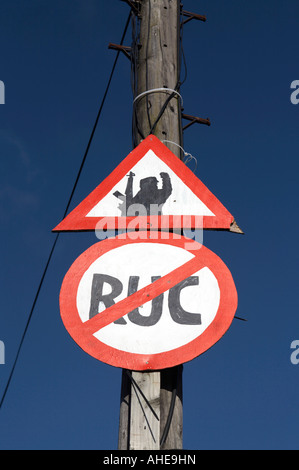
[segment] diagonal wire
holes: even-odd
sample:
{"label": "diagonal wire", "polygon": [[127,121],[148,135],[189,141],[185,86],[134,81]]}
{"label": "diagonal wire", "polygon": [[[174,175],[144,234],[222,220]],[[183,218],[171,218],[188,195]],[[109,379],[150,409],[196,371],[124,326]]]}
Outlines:
{"label": "diagonal wire", "polygon": [[134,379],[131,373],[127,370],[125,370],[125,371],[133,385],[134,386],[137,388],[143,398],[150,409],[157,420],[159,421],[159,418],[155,411],[141,389],[137,383]]}
{"label": "diagonal wire", "polygon": [[1,409],[12,378],[12,377],[20,352],[26,333],[28,329],[31,318],[41,289],[47,270],[57,242],[59,233],[57,233],[52,247],[42,276],[37,290],[31,310],[28,319],[21,339],[13,365],[2,397],[1,400],[0,405],[0,409]]}
{"label": "diagonal wire", "polygon": [[[137,392],[137,386],[139,390],[140,392],[140,390],[135,381],[132,380],[132,384],[137,398],[140,406],[141,408],[145,419],[149,430],[153,440],[156,444],[156,440],[154,435],[147,417],[143,406],[139,396]],[[156,417],[157,417],[156,413],[154,413]],[[142,393],[143,397],[145,396]],[[149,402],[146,399],[147,403]]]}
{"label": "diagonal wire", "polygon": [[[0,409],[1,409],[11,381],[17,362],[29,325],[34,311],[35,306],[39,296],[41,288],[43,283],[52,257],[59,237],[59,231],[55,238],[47,261],[34,299],[26,324],[15,358],[7,383],[0,402]],[[67,204],[64,213],[62,220],[65,218],[69,208],[82,171],[85,162],[88,154],[91,143],[93,139],[96,128],[105,102],[112,79],[115,69],[120,52],[118,51],[114,61],[107,85],[105,91],[93,128],[84,154],[80,167]],[[130,21],[131,15],[131,11],[130,11],[121,40],[121,44],[123,43]]]}
{"label": "diagonal wire", "polygon": [[171,399],[170,406],[167,418],[163,432],[162,436],[160,440],[160,448],[162,449],[163,446],[167,438],[172,420],[174,411],[177,394],[179,381],[179,366],[176,366],[176,375],[177,373],[176,379],[176,383],[172,390],[172,394]]}
{"label": "diagonal wire", "polygon": [[[96,128],[106,99],[115,69],[118,59],[121,50],[118,50],[116,55],[110,75],[102,101],[95,121],[88,143],[86,148],[85,153],[80,166],[77,177],[72,190],[63,218],[65,218],[71,202],[73,196],[78,182],[85,162],[91,143],[93,139]],[[128,28],[131,16],[131,11],[129,14],[121,40],[120,45],[122,45]]]}

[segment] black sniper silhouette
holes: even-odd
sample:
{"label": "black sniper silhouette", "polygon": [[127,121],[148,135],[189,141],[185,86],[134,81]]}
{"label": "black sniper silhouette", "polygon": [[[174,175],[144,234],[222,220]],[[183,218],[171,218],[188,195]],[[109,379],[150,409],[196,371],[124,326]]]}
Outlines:
{"label": "black sniper silhouette", "polygon": [[128,209],[135,204],[139,204],[144,206],[147,215],[162,215],[162,207],[171,194],[172,192],[172,187],[170,178],[168,173],[162,172],[160,174],[162,181],[162,188],[158,189],[158,180],[156,177],[152,176],[141,179],[139,184],[140,188],[136,195],[133,197],[133,179],[135,175],[133,172],[129,172],[128,179],[125,195],[117,191],[113,194],[123,202],[119,206],[122,216],[128,215]]}

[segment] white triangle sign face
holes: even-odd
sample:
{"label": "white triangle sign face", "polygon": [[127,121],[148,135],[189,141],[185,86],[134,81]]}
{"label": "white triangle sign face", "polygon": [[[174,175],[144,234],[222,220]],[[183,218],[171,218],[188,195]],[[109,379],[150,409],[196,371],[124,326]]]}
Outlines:
{"label": "white triangle sign face", "polygon": [[181,160],[175,155],[155,136],[150,135],[135,148],[100,185],[96,188],[69,214],[53,230],[54,232],[67,231],[89,231],[97,228],[120,229],[132,228],[147,229],[175,229],[184,228],[229,229],[235,219],[220,202]]}

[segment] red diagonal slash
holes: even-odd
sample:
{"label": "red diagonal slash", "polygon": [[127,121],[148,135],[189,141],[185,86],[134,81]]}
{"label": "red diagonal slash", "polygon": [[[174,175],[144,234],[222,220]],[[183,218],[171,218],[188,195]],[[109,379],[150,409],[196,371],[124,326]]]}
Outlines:
{"label": "red diagonal slash", "polygon": [[155,298],[184,280],[205,266],[205,264],[199,256],[195,256],[192,259],[173,271],[157,280],[151,284],[139,290],[135,293],[124,299],[118,302],[79,326],[81,332],[93,334],[106,326],[147,302]]}

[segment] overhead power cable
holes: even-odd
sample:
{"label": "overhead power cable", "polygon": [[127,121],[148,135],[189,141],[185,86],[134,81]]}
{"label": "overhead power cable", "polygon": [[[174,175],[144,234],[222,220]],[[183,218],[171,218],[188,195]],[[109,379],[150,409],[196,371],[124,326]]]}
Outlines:
{"label": "overhead power cable", "polygon": [[[59,231],[56,235],[42,275],[38,287],[23,333],[7,383],[0,402],[0,409],[1,409],[11,381],[20,353],[37,301],[53,254],[57,243],[60,232]],[[102,111],[110,86],[119,56],[120,51],[118,51],[114,61],[108,81],[100,106],[88,143],[75,181],[68,201],[63,215],[62,220],[66,217],[69,208],[86,160]],[[120,44],[122,45],[130,22],[131,12],[130,12],[123,32]]]}

